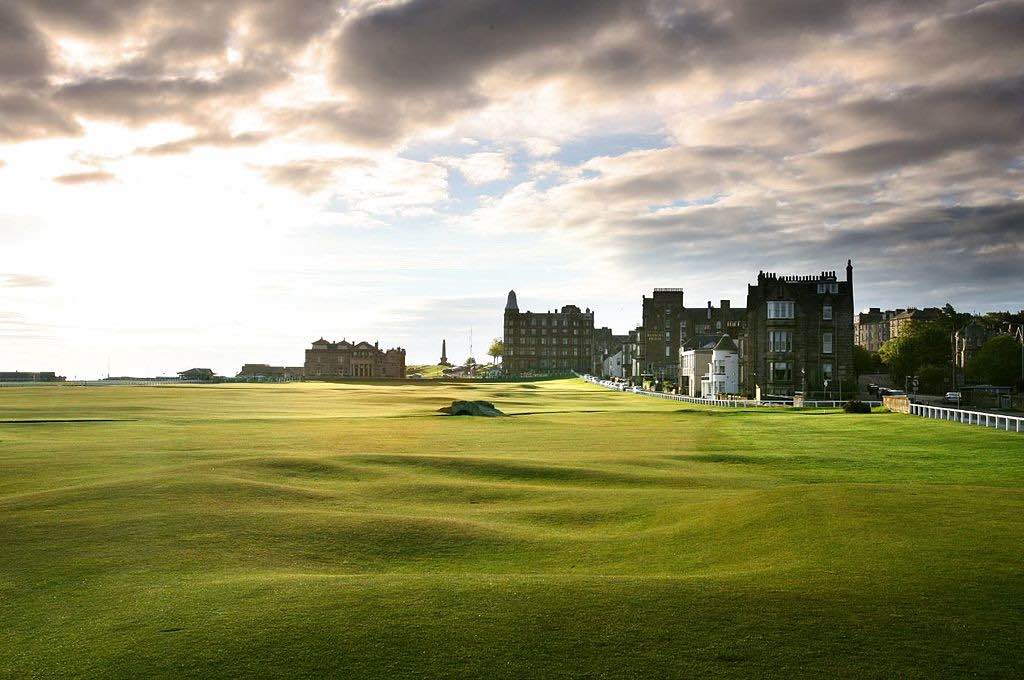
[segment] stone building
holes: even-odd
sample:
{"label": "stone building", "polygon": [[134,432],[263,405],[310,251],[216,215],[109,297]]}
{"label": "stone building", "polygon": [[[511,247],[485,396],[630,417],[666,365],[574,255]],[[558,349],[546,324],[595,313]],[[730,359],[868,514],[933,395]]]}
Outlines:
{"label": "stone building", "polygon": [[600,375],[608,375],[603,371],[604,362],[610,357],[617,354],[622,353],[625,347],[630,341],[630,334],[620,335],[614,334],[611,328],[607,327],[601,327],[594,330],[594,373]]}
{"label": "stone building", "polygon": [[10,372],[0,372],[0,382],[60,382],[65,381],[66,377],[57,375],[53,372],[34,372],[12,371]]}
{"label": "stone building", "polygon": [[878,308],[871,308],[867,311],[858,313],[854,321],[855,344],[873,352],[877,352],[885,342],[890,339],[891,322],[896,316],[906,313],[907,309],[885,310]]}
{"label": "stone building", "polygon": [[406,366],[406,351],[402,348],[396,348],[381,350],[378,342],[371,344],[365,341],[353,343],[347,341],[333,342],[321,338],[312,343],[312,347],[305,351],[304,375],[306,379],[377,378],[405,378]]}
{"label": "stone building", "polygon": [[720,300],[720,307],[714,307],[710,300],[706,306],[687,308],[684,303],[684,291],[678,288],[655,289],[652,297],[643,297],[643,322],[638,356],[634,358],[635,376],[657,380],[677,380],[679,373],[679,350],[684,345],[698,347],[710,342],[712,347],[723,334],[730,333],[734,338],[741,337],[745,326],[746,310],[742,308],[732,308],[729,300]]}
{"label": "stone building", "polygon": [[177,374],[181,380],[202,381],[211,381],[215,379],[215,374],[213,370],[208,368],[193,368],[179,372]]}
{"label": "stone building", "polygon": [[261,381],[285,381],[302,380],[304,372],[304,367],[273,366],[266,364],[256,364],[250,363],[243,365],[236,377],[246,379]]}
{"label": "stone building", "polygon": [[567,374],[573,372],[588,373],[594,370],[595,351],[594,344],[594,313],[589,309],[582,311],[575,305],[564,305],[560,311],[537,313],[519,310],[515,292],[510,290],[504,313],[504,342],[503,368],[507,375],[540,375]]}
{"label": "stone building", "polygon": [[956,331],[954,337],[954,362],[961,376],[979,351],[996,333],[992,330],[973,319],[962,328]]}
{"label": "stone building", "polygon": [[642,333],[639,354],[635,359],[638,365],[639,377],[657,380],[674,379],[678,370],[678,349],[680,345],[680,331],[685,309],[683,288],[656,288],[651,297],[643,296],[642,303]]}
{"label": "stone building", "polygon": [[849,386],[855,379],[853,362],[854,320],[852,263],[848,262],[845,281],[839,281],[834,271],[808,276],[782,276],[772,273],[759,272],[757,284],[747,286],[747,329],[742,355],[742,381],[748,393],[755,395],[790,395],[801,391],[808,395],[838,395],[840,385]]}

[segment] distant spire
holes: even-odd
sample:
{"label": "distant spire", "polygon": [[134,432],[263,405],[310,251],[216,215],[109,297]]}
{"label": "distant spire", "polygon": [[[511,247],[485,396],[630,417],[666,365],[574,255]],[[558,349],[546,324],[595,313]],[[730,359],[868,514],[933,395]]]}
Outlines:
{"label": "distant spire", "polygon": [[443,366],[451,366],[447,358],[446,351],[446,341],[444,338],[442,341],[442,347],[441,358],[439,364]]}
{"label": "distant spire", "polygon": [[508,294],[507,303],[505,307],[506,311],[518,311],[518,306],[517,301],[516,294],[514,290],[510,290]]}

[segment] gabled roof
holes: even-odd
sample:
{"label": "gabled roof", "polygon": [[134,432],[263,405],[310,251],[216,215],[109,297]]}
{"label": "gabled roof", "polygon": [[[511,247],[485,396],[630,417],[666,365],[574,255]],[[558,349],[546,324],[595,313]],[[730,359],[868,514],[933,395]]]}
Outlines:
{"label": "gabled roof", "polygon": [[738,352],[738,348],[735,343],[728,334],[724,334],[719,340],[713,349],[720,351],[727,351]]}

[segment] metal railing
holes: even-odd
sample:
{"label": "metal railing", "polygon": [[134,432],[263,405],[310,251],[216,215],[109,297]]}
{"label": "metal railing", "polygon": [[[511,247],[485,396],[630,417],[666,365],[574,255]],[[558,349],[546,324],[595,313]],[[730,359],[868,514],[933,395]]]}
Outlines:
{"label": "metal railing", "polygon": [[910,414],[932,419],[945,420],[1009,431],[1024,432],[1024,417],[943,407],[922,404],[910,403]]}
{"label": "metal railing", "polygon": [[[625,384],[607,380],[602,380],[593,376],[581,375],[580,377],[587,382],[613,390],[627,392],[641,395],[690,403],[726,407],[771,407],[794,408],[793,401],[762,401],[742,399],[709,399],[669,393],[648,391],[637,387],[631,387]],[[813,401],[805,401],[802,406],[816,408],[840,408],[847,402],[843,401],[830,401],[817,400]],[[881,401],[864,401],[870,406],[881,406]]]}

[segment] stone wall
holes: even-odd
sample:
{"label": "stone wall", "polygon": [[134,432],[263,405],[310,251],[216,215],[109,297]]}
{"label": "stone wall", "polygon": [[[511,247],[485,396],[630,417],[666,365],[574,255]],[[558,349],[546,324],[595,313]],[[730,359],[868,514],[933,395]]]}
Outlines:
{"label": "stone wall", "polygon": [[883,403],[884,407],[893,412],[908,414],[910,413],[910,399],[906,396],[883,396]]}

